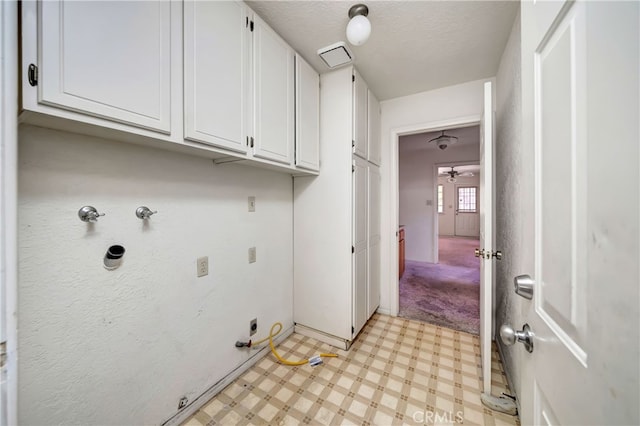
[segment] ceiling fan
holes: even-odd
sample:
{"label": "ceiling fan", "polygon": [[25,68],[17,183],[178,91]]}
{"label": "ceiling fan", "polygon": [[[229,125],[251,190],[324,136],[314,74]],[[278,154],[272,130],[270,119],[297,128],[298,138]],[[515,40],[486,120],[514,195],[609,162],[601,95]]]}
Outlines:
{"label": "ceiling fan", "polygon": [[443,130],[441,135],[428,141],[429,142],[427,143],[436,142],[436,146],[442,150],[446,149],[449,145],[455,144],[458,140],[458,137],[449,135],[445,135],[445,131]]}
{"label": "ceiling fan", "polygon": [[456,166],[451,166],[451,170],[449,171],[445,171],[439,174],[441,176],[449,176],[447,179],[448,182],[452,183],[456,182],[456,178],[457,176],[464,177],[471,177],[475,175],[470,171],[460,172],[456,170],[455,169]]}

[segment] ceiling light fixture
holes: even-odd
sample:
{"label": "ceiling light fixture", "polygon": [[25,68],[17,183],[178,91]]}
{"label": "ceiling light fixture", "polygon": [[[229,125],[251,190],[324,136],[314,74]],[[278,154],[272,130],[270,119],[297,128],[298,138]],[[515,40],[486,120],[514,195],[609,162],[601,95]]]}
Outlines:
{"label": "ceiling light fixture", "polygon": [[347,38],[352,45],[359,46],[365,43],[369,38],[371,31],[371,24],[367,17],[369,12],[368,7],[363,4],[356,4],[349,9],[348,15],[350,19],[346,29]]}
{"label": "ceiling light fixture", "polygon": [[442,150],[444,150],[449,146],[456,143],[458,141],[458,137],[449,135],[445,135],[444,131],[443,130],[441,135],[428,141],[429,142],[427,143],[436,142],[436,146]]}

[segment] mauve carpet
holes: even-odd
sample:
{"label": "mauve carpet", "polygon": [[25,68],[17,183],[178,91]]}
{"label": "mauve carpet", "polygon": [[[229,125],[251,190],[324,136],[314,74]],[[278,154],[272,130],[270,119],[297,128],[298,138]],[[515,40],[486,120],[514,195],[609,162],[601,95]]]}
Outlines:
{"label": "mauve carpet", "polygon": [[418,320],[474,334],[479,334],[479,325],[480,269],[479,259],[474,256],[474,249],[479,247],[479,240],[460,237],[439,237],[439,264],[407,261],[406,268],[400,283],[400,316]]}

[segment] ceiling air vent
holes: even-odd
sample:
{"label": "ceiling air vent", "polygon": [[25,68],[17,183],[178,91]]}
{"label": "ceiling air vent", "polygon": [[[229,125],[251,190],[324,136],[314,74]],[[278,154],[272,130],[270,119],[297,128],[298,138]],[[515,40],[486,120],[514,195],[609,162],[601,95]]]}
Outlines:
{"label": "ceiling air vent", "polygon": [[317,53],[326,64],[330,68],[334,68],[351,63],[354,58],[353,54],[349,51],[345,43],[346,42],[339,42],[329,46],[319,49]]}

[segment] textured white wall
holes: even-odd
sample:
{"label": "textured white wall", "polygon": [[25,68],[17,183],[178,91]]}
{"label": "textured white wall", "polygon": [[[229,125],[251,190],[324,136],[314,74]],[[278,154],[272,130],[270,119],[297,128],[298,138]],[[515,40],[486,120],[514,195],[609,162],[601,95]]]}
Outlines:
{"label": "textured white wall", "polygon": [[477,204],[479,209],[481,199],[479,174],[476,174],[472,177],[457,177],[457,183],[449,183],[446,177],[438,177],[438,184],[442,184],[444,192],[444,213],[438,215],[438,225],[439,235],[455,235],[455,214],[456,202],[455,185],[468,185],[477,187]]}
{"label": "textured white wall", "polygon": [[382,231],[381,246],[381,298],[380,311],[395,314],[398,308],[397,265],[397,248],[396,227],[399,223],[397,214],[399,202],[392,194],[396,194],[399,182],[396,174],[398,166],[398,149],[392,133],[404,128],[424,125],[426,129],[430,124],[475,116],[479,118],[482,113],[484,79],[388,100],[381,102],[381,131],[382,157],[381,172],[382,176],[381,203],[383,207],[381,214]]}
{"label": "textured white wall", "polygon": [[[479,161],[479,144],[450,147],[446,150],[432,149],[425,149],[425,139],[410,137],[400,137],[399,144],[399,223],[405,226],[405,258],[412,261],[429,262],[435,262],[434,241],[434,223],[437,212],[437,195],[434,182],[434,164],[459,161],[468,162]],[[427,206],[426,201],[431,200],[433,205]]]}
{"label": "textured white wall", "polygon": [[[255,168],[232,165],[214,165],[210,160],[62,132],[26,126],[20,128],[19,177],[19,424],[159,424],[176,412],[179,398],[185,394],[191,401],[248,358],[248,352],[236,350],[233,342],[248,335],[249,320],[257,316],[260,336],[265,335],[273,322],[282,321],[285,328],[292,326],[292,185],[290,176]],[[121,268],[107,272],[101,262],[107,247],[117,243],[127,248]],[[87,203],[106,213],[94,226],[78,220],[77,210]],[[160,211],[147,224],[136,218],[134,211],[141,204]],[[196,279],[196,257],[209,256],[209,276]],[[257,246],[257,263],[247,264],[247,249]],[[251,195],[256,196],[256,213],[247,213],[247,199]]]}
{"label": "textured white wall", "polygon": [[[533,241],[534,219],[532,212],[534,211],[533,144],[523,144],[521,117],[522,112],[521,99],[521,61],[520,13],[517,14],[511,34],[502,57],[496,79],[496,131],[495,162],[496,248],[502,251],[504,255],[502,260],[494,263],[495,267],[496,295],[496,329],[503,324],[518,326],[524,323],[531,302],[516,295],[513,290],[513,277],[526,273],[533,274],[533,253],[528,252],[533,244],[522,244],[523,241]],[[502,350],[505,371],[514,385],[516,394],[521,395],[521,370],[529,355],[518,345],[509,347],[503,345],[500,339],[496,339]]]}

